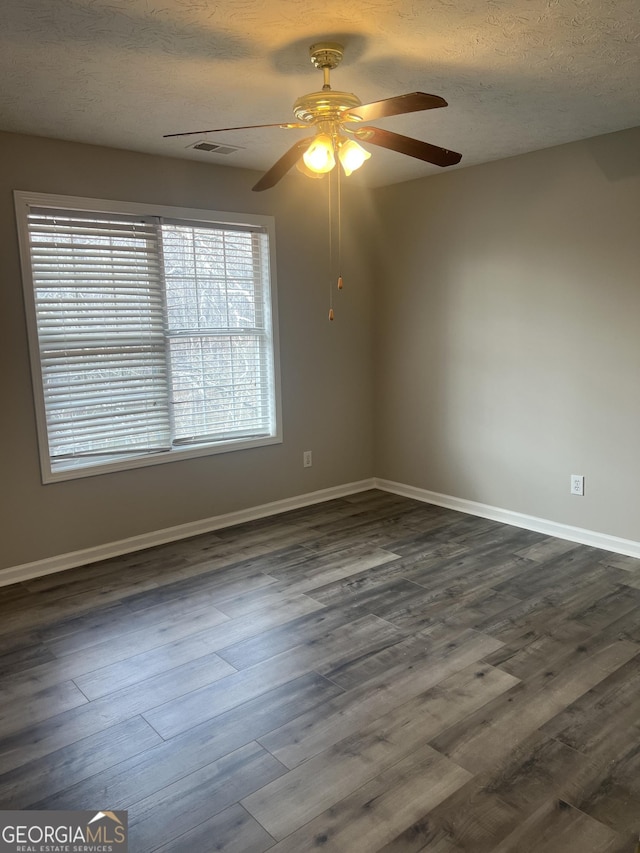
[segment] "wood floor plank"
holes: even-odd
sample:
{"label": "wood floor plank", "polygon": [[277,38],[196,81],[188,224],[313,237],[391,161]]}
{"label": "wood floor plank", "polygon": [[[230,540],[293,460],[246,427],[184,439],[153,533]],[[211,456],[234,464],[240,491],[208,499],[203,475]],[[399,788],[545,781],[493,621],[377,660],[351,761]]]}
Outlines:
{"label": "wood floor plank", "polygon": [[60,657],[51,654],[51,661],[25,669],[15,669],[3,680],[3,687],[17,699],[28,695],[39,689],[92,672],[105,666],[129,659],[140,653],[157,649],[182,639],[186,641],[211,627],[227,622],[228,618],[214,608],[209,608],[191,615],[190,620],[172,621],[159,620],[156,625],[107,640],[90,644],[87,648],[81,648]]}
{"label": "wood floor plank", "polygon": [[492,851],[507,838],[533,814],[552,799],[565,801],[565,795],[576,795],[588,783],[595,768],[586,757],[553,740],[535,732],[487,772],[476,775],[463,787],[397,838],[392,849],[401,850],[430,850],[434,841],[444,838],[463,850]]}
{"label": "wood floor plank", "polygon": [[127,625],[138,625],[137,630],[122,631],[119,625],[106,626],[104,631],[92,631],[89,636],[75,634],[70,638],[49,643],[56,656],[61,657],[80,652],[79,659],[86,659],[95,652],[92,668],[109,663],[108,649],[113,648],[123,652],[120,659],[131,656],[132,652],[158,647],[174,639],[191,635],[197,632],[205,632],[212,651],[317,611],[322,610],[324,606],[303,596],[285,597],[279,605],[258,614],[232,620],[205,601],[197,604],[196,609],[174,614],[171,607],[156,606],[133,620],[130,613],[127,618]]}
{"label": "wood floor plank", "polygon": [[384,847],[380,848],[380,853],[417,853],[449,853],[463,853],[462,848],[456,845],[446,837],[437,839],[433,838],[424,845],[419,847],[414,845],[421,840],[417,836],[411,839],[408,834],[403,834]]}
{"label": "wood floor plank", "polygon": [[494,794],[487,792],[477,778],[473,778],[444,801],[427,812],[388,845],[390,850],[405,853],[409,851],[430,851],[439,849],[440,845],[451,845],[454,850],[472,851],[480,853],[491,853],[497,844],[520,824],[522,816],[518,809]]}
{"label": "wood floor plank", "polygon": [[279,608],[286,602],[305,604],[307,608],[302,612],[311,612],[320,609],[319,602],[302,593],[295,593],[283,592],[279,585],[275,584],[258,590],[244,591],[231,598],[217,602],[216,607],[222,613],[233,619],[238,619],[253,613],[260,616],[262,612],[267,612],[274,608]]}
{"label": "wood floor plank", "polygon": [[[491,588],[491,582],[504,577],[505,570],[510,577],[522,567],[513,568],[513,560],[502,563],[502,569],[493,568],[490,573],[481,571],[471,574],[467,567],[451,575],[433,570],[433,565],[442,564],[451,565],[450,561],[441,559],[421,559],[414,562],[411,558],[403,558],[384,567],[361,573],[340,583],[325,586],[309,594],[329,605],[333,601],[340,601],[365,612],[373,612],[407,629],[419,630],[443,622],[460,627],[474,627],[489,617],[521,603],[519,599]],[[396,590],[385,602],[384,592]],[[403,585],[408,593],[403,602],[401,594]],[[454,565],[459,566],[461,561],[456,560]]]}
{"label": "wood floor plank", "polygon": [[473,641],[441,659],[427,656],[425,660],[387,671],[384,678],[375,679],[341,695],[261,738],[260,742],[288,767],[292,768],[321,752],[414,699],[431,713],[432,717],[443,720],[442,727],[448,726],[462,714],[466,715],[517,684],[518,680],[487,666],[481,666],[474,662],[470,669],[469,660],[476,661],[482,658],[483,644]]}
{"label": "wood floor plank", "polygon": [[562,742],[572,749],[594,758],[599,758],[608,755],[612,748],[618,751],[635,738],[640,717],[640,659],[636,656],[621,666],[557,714],[551,720],[540,727],[542,732]]}
{"label": "wood floor plank", "polygon": [[110,768],[133,756],[141,755],[163,741],[160,737],[141,717],[137,716],[73,743],[41,758],[30,761],[0,776],[0,801],[4,809],[24,809],[71,786],[82,783],[96,774],[102,774]]}
{"label": "wood floor plank", "polygon": [[227,645],[219,650],[219,655],[237,669],[244,669],[302,646],[316,646],[321,644],[323,638],[327,638],[340,628],[351,629],[354,625],[358,628],[376,627],[379,631],[386,631],[397,640],[402,637],[399,631],[371,614],[352,621],[350,614],[338,608],[323,609],[323,610],[297,622],[265,631],[258,635],[231,645]]}
{"label": "wood floor plank", "polygon": [[[620,595],[620,590],[615,590],[606,578],[586,579],[579,584],[556,585],[552,591],[542,591],[501,612],[478,623],[474,627],[502,640],[507,644],[521,644],[537,634],[551,635],[565,643],[588,637],[634,610],[634,605]],[[605,606],[612,593],[622,605],[621,610],[608,614]]]}
{"label": "wood floor plank", "polygon": [[334,518],[329,521],[320,519],[312,526],[317,534],[329,534],[344,541],[345,535],[358,531],[364,540],[369,528],[376,527],[388,522],[395,523],[402,520],[408,514],[414,510],[406,500],[392,501],[374,498],[370,501],[357,503],[351,502],[351,510],[342,514],[340,518]]}
{"label": "wood floor plank", "polygon": [[640,609],[640,589],[619,587],[611,590],[600,596],[577,611],[573,611],[570,616],[570,621],[576,622],[594,632],[601,630],[614,621],[622,617],[627,613],[636,612]]}
{"label": "wood floor plank", "polygon": [[276,759],[254,742],[240,748],[178,780],[147,798],[137,801],[129,807],[129,838],[133,849],[140,853],[150,853],[166,842],[176,838],[237,802],[243,797],[282,775],[286,770]]}
{"label": "wood floor plank", "polygon": [[0,739],[0,773],[6,772],[29,760],[38,758],[88,736],[104,730],[140,713],[205,685],[210,685],[234,669],[216,655],[212,654],[143,681],[104,697],[49,717],[40,723],[27,726]]}
{"label": "wood floor plank", "polygon": [[[403,671],[428,654],[436,642],[431,636],[429,631],[421,631],[404,638],[392,645],[360,655],[352,660],[326,670],[326,676],[347,691],[379,678],[383,684],[387,676],[394,677],[398,667]],[[448,645],[453,650],[466,641],[467,637],[450,634],[440,637],[438,643]]]}
{"label": "wood floor plank", "polygon": [[[464,593],[457,586],[447,588],[436,594],[429,590],[420,591],[404,601],[400,599],[376,602],[369,606],[372,612],[389,621],[404,631],[417,631],[444,624],[454,626],[462,630],[467,627],[474,627],[482,622],[486,615],[502,612],[513,604],[514,598],[504,593],[499,593],[492,589],[475,589]],[[420,584],[413,584],[419,588]]]}
{"label": "wood floor plank", "polygon": [[545,735],[539,731],[535,731],[486,773],[476,777],[483,790],[517,809],[522,816],[526,817],[550,798],[571,802],[581,798],[590,786],[594,778],[601,775],[600,767],[588,757]]}
{"label": "wood floor plank", "polygon": [[496,589],[512,594],[520,598],[527,598],[541,592],[552,590],[560,577],[563,588],[567,586],[571,580],[579,578],[583,582],[593,577],[604,577],[607,570],[600,564],[600,553],[595,549],[576,548],[559,555],[538,565],[536,571],[523,573],[496,586]]}
{"label": "wood floor plank", "polygon": [[[30,643],[0,655],[0,678],[10,678],[17,672],[24,673],[36,667],[41,664],[50,664],[55,658],[54,654],[48,648],[41,644],[30,645]],[[51,667],[45,667],[46,670]]]}
{"label": "wood floor plank", "polygon": [[556,606],[545,596],[536,596],[525,603],[531,604],[526,614],[518,607],[519,615],[513,613],[499,614],[497,620],[490,619],[480,623],[476,627],[504,640],[505,646],[490,656],[487,660],[522,679],[529,679],[545,666],[550,670],[561,664],[568,651],[573,648],[578,654],[587,655],[595,640],[601,649],[607,644],[623,639],[640,642],[640,608],[629,609],[624,604],[621,613],[602,614],[598,621],[597,630],[581,622],[579,612],[590,608],[591,604],[601,596],[606,596],[610,588],[607,582],[579,585],[575,594],[567,594],[563,605]]}
{"label": "wood floor plank", "polygon": [[274,846],[274,839],[238,804],[236,804],[195,826],[182,835],[155,849],[159,853],[185,853],[185,851],[201,851],[214,850],[218,853],[263,853]]}
{"label": "wood floor plank", "polygon": [[387,678],[394,675],[395,667],[410,668],[428,660],[436,676],[444,668],[445,675],[452,671],[448,666],[463,668],[471,661],[479,659],[477,655],[488,656],[502,645],[500,641],[471,630],[452,630],[441,625],[436,636],[429,630],[413,634],[405,640],[369,654],[359,656],[352,661],[325,671],[326,676],[345,689],[350,689],[380,677],[383,684]]}
{"label": "wood floor plank", "polygon": [[235,563],[232,568],[227,567],[223,570],[213,570],[199,566],[203,573],[197,576],[193,575],[193,565],[184,570],[188,577],[157,587],[145,595],[131,596],[126,599],[127,607],[137,615],[141,610],[143,614],[151,608],[166,607],[172,606],[179,609],[186,604],[185,609],[192,609],[192,602],[197,602],[203,592],[209,596],[213,606],[242,592],[262,589],[275,583],[275,579],[261,571],[253,569],[248,572]]}
{"label": "wood floor plank", "polygon": [[173,737],[189,728],[241,704],[276,686],[283,684],[310,670],[318,672],[331,671],[343,662],[346,656],[349,660],[368,650],[390,646],[398,640],[397,630],[374,617],[368,617],[362,620],[362,632],[355,631],[352,626],[338,625],[327,629],[326,621],[323,625],[325,633],[317,633],[308,642],[284,651],[264,661],[240,670],[216,683],[192,691],[148,712],[144,716],[157,731],[165,738]]}
{"label": "wood floor plank", "polygon": [[302,563],[282,569],[276,567],[271,570],[273,576],[279,579],[278,589],[285,590],[289,593],[309,593],[319,587],[360,573],[369,569],[395,562],[399,558],[393,553],[382,548],[366,546],[348,547],[328,554],[314,555],[309,554]]}
{"label": "wood floor plank", "polygon": [[[611,828],[628,833],[638,833],[638,815],[640,811],[640,759],[637,748],[640,713],[640,664],[634,658],[578,699],[541,728],[542,732],[550,736],[577,755],[586,757],[594,769],[586,783],[565,795],[567,801]],[[609,757],[614,753],[618,760],[612,764]]]}
{"label": "wood floor plank", "polygon": [[485,771],[501,760],[530,734],[606,677],[608,671],[613,671],[640,653],[640,647],[627,641],[610,645],[570,667],[564,667],[559,675],[552,674],[546,682],[544,674],[527,684],[516,685],[506,697],[500,697],[459,725],[453,727],[432,742],[433,746],[467,769],[475,773]]}
{"label": "wood floor plank", "polygon": [[638,825],[638,815],[640,811],[640,785],[638,781],[640,770],[640,760],[638,756],[637,742],[628,743],[622,756],[608,766],[601,766],[601,772],[592,776],[589,784],[585,785],[583,790],[568,798],[569,802],[584,813],[625,837],[634,836],[636,840],[639,834]]}
{"label": "wood floor plank", "polygon": [[[137,575],[138,571],[155,568],[157,573],[157,551],[153,548],[138,551],[94,562],[89,565],[82,565],[70,568],[63,571],[48,574],[28,579],[21,584],[22,588],[32,594],[59,590],[64,597],[66,591],[72,592],[81,591],[88,582],[91,586],[96,579],[103,578],[108,582],[122,574],[124,569],[128,575]],[[163,546],[163,564],[169,570],[179,558],[172,558],[169,546]]]}
{"label": "wood floor plank", "polygon": [[507,546],[514,553],[532,544],[542,542],[546,537],[538,532],[513,526],[506,526],[497,521],[489,519],[457,512],[457,519],[450,516],[452,520],[450,525],[438,532],[437,536],[454,536],[461,542],[473,542],[473,548],[482,551],[496,547],[500,550]]}
{"label": "wood floor plank", "polygon": [[29,580],[25,584],[31,593],[38,592],[38,600],[52,602],[58,599],[67,599],[74,596],[101,595],[108,592],[115,592],[118,600],[125,599],[130,595],[135,595],[156,588],[158,584],[158,575],[156,567],[152,564],[145,566],[135,564],[128,566],[126,578],[122,578],[122,571],[114,572],[112,566],[102,567],[93,565],[89,568],[85,567],[82,572],[71,570]]}
{"label": "wood floor plank", "polygon": [[[433,553],[428,556],[421,555],[420,559],[407,566],[402,575],[427,589],[438,590],[457,585],[463,590],[480,589],[484,586],[498,589],[498,585],[505,585],[507,581],[512,581],[521,575],[525,575],[531,570],[531,562],[515,555],[506,543],[493,543],[489,546],[470,549],[467,545],[462,553],[454,553],[446,559],[442,559],[435,548]],[[500,590],[519,599],[518,593],[510,589]]]}
{"label": "wood floor plank", "polygon": [[38,803],[38,807],[47,809],[90,808],[97,802],[106,800],[115,808],[124,808],[142,798],[151,796],[159,790],[238,749],[286,722],[298,713],[306,711],[341,693],[338,687],[315,673],[308,673],[300,677],[263,693],[243,703],[241,714],[234,708],[216,716],[213,724],[208,720],[165,742],[112,766],[106,770]]}
{"label": "wood floor plank", "polygon": [[420,718],[412,720],[403,717],[386,719],[387,727],[383,728],[373,725],[291,770],[284,776],[243,800],[242,804],[274,838],[281,840],[298,829],[424,744],[423,727],[429,716],[425,712]]}
{"label": "wood floor plank", "polygon": [[608,850],[620,841],[618,834],[570,806],[562,801],[549,800],[499,844],[494,849],[494,853],[512,853],[517,850],[521,853],[537,853],[541,848],[547,853],[600,853]]}
{"label": "wood floor plank", "polygon": [[553,537],[546,537],[541,541],[527,546],[517,551],[516,554],[521,557],[541,563],[546,562],[547,560],[564,554],[575,549],[579,549],[581,546],[574,542]]}
{"label": "wood floor plank", "polygon": [[273,853],[296,853],[316,847],[335,853],[366,853],[379,849],[416,820],[418,816],[437,805],[465,783],[471,775],[427,746],[423,746],[364,785],[272,848]]}
{"label": "wood floor plank", "polygon": [[347,606],[354,612],[366,612],[379,614],[394,607],[403,609],[412,601],[418,600],[421,604],[429,600],[428,594],[422,587],[403,577],[395,577],[388,581],[364,588],[362,582],[356,585],[348,584],[327,584],[312,591],[309,595],[327,605],[336,605]]}
{"label": "wood floor plank", "polygon": [[[23,623],[21,627],[16,629],[10,633],[0,634],[0,660],[6,661],[5,674],[12,675],[16,672],[20,665],[20,656],[25,655],[25,664],[29,667],[29,649],[33,650],[34,648],[47,649],[42,629],[38,627],[30,626],[27,616],[30,604],[25,601],[17,608],[23,613]],[[0,587],[0,599],[2,598],[4,587]],[[12,658],[15,658],[16,666],[12,668]],[[49,651],[49,660],[53,655]]]}
{"label": "wood floor plank", "polygon": [[[244,800],[243,805],[275,838],[282,839],[394,764],[425,745],[426,741],[444,726],[441,708],[439,717],[429,711],[433,697],[426,693],[400,706],[322,752],[299,764],[287,774]],[[482,690],[474,697],[467,687],[439,702],[446,705],[448,718],[452,723],[459,715],[465,716],[473,707],[486,702],[492,692]],[[494,688],[502,693],[508,685],[497,683]],[[482,682],[483,678],[475,675],[475,681]],[[455,777],[461,780],[463,773]],[[489,675],[488,669],[482,675]]]}
{"label": "wood floor plank", "polygon": [[213,661],[221,657],[212,655],[207,637],[195,634],[128,658],[99,668],[83,675],[75,676],[74,682],[86,697],[92,700],[114,693],[138,683],[153,676],[173,670],[201,658],[206,657]]}
{"label": "wood floor plank", "polygon": [[638,558],[610,552],[606,552],[604,556],[602,556],[601,561],[602,565],[617,568],[629,572],[637,574],[640,570],[640,562]]}
{"label": "wood floor plank", "polygon": [[[206,548],[197,548],[196,557],[199,561],[203,555],[219,554],[222,546],[225,555],[230,548],[232,553],[241,555],[244,560],[247,551],[252,551],[258,546],[266,547],[264,553],[274,551],[274,538],[278,542],[278,547],[295,544],[299,541],[304,541],[308,534],[305,529],[296,524],[288,515],[284,513],[267,516],[238,524],[231,527],[224,527],[216,530],[215,541],[210,545],[206,537],[202,537]],[[193,540],[196,545],[198,540]]]}
{"label": "wood floor plank", "polygon": [[0,703],[0,730],[6,736],[22,729],[27,726],[32,726],[42,721],[71,709],[88,704],[88,699],[73,681],[65,681],[40,690],[34,690],[28,697],[28,702],[17,702],[15,697],[9,691],[4,691]]}
{"label": "wood floor plank", "polygon": [[[422,518],[411,517],[409,513],[403,513],[396,516],[380,518],[376,520],[368,519],[352,525],[339,534],[343,545],[356,546],[363,541],[370,545],[395,553],[395,546],[397,542],[406,540],[426,530],[433,531],[443,526],[445,522],[432,520],[426,523]],[[336,549],[337,538],[330,527],[322,532],[308,547],[320,553],[330,553]]]}
{"label": "wood floor plank", "polygon": [[37,596],[29,599],[29,604],[18,607],[12,606],[0,621],[0,653],[5,653],[13,648],[12,637],[28,631],[31,636],[37,635],[39,641],[47,641],[51,639],[52,633],[65,632],[68,622],[86,629],[111,622],[117,616],[130,617],[130,612],[121,601],[116,600],[99,605],[91,599],[81,595],[64,600],[44,601],[40,602]]}

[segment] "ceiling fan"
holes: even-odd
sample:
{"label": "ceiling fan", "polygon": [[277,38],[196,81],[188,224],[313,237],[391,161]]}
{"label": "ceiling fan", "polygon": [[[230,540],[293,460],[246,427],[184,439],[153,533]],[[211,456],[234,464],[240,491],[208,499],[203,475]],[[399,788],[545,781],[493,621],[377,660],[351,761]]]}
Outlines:
{"label": "ceiling fan", "polygon": [[253,191],[263,191],[276,185],[294,165],[310,177],[321,177],[335,167],[337,156],[344,171],[348,176],[372,155],[360,145],[359,141],[395,151],[443,167],[459,163],[462,154],[409,137],[371,126],[363,126],[363,122],[419,111],[448,106],[442,97],[421,92],[415,92],[365,104],[354,94],[331,90],[330,71],[338,66],[344,55],[344,46],[333,42],[322,42],[310,46],[310,58],[315,67],[323,71],[324,79],[322,90],[304,95],[295,102],[293,109],[297,122],[221,128],[181,133],[166,134],[165,138],[217,132],[273,127],[288,129],[314,128],[316,135],[298,140],[262,177],[254,187]]}

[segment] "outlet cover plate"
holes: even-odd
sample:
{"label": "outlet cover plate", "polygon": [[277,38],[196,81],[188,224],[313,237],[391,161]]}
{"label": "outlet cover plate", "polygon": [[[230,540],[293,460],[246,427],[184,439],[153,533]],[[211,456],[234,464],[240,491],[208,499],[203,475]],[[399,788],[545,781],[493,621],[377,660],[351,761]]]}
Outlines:
{"label": "outlet cover plate", "polygon": [[572,474],[570,481],[570,491],[572,495],[580,496],[584,496],[584,475],[580,475]]}

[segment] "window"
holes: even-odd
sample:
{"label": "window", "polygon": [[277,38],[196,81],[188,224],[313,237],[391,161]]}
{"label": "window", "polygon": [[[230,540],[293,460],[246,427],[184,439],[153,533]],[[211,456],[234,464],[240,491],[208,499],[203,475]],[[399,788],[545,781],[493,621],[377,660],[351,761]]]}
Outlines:
{"label": "window", "polygon": [[273,251],[272,219],[21,193],[16,197],[43,477],[46,482],[280,441],[274,284],[270,275]]}

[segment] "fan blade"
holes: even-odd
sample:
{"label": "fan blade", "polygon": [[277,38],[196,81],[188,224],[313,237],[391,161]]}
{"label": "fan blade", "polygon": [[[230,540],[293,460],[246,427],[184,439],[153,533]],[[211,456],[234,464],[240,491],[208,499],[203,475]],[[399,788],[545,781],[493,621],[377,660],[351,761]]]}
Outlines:
{"label": "fan blade", "polygon": [[443,167],[457,164],[462,158],[461,154],[416,139],[373,127],[355,129],[354,135],[365,142],[385,148]]}
{"label": "fan blade", "polygon": [[310,125],[297,123],[280,123],[278,124],[267,124],[248,126],[230,127],[177,133],[167,134],[163,135],[163,138],[177,137],[217,132],[264,128],[275,127],[286,129],[295,128],[308,128]]}
{"label": "fan blade", "polygon": [[391,116],[447,106],[446,100],[439,96],[418,92],[414,92],[358,106],[344,112],[342,117],[357,117],[364,121],[372,121]]}
{"label": "fan blade", "polygon": [[263,191],[272,187],[279,182],[296,163],[309,146],[311,141],[315,137],[306,137],[297,142],[267,171],[252,189],[254,191]]}

